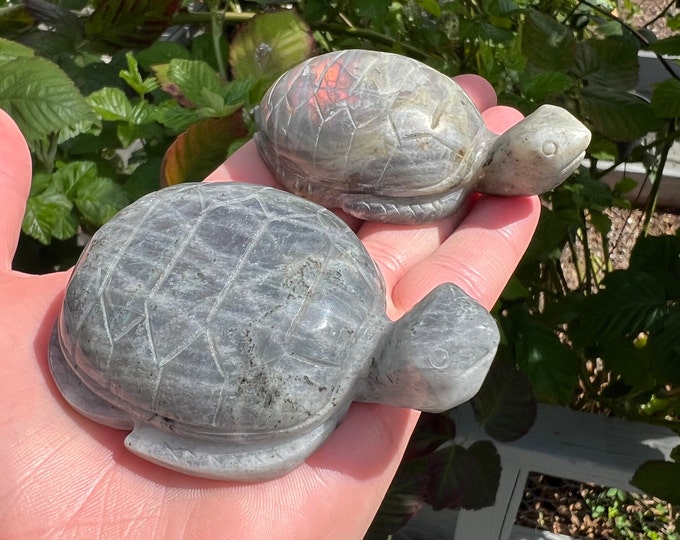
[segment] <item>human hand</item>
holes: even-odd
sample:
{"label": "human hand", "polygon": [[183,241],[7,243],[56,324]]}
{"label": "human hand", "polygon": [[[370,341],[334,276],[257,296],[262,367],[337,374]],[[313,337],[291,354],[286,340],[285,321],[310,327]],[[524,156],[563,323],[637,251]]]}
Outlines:
{"label": "human hand", "polygon": [[[279,479],[252,485],[214,481],[186,476],[141,460],[123,448],[124,433],[93,423],[72,410],[59,395],[46,365],[49,336],[61,303],[68,273],[32,276],[10,271],[30,184],[30,155],[18,130],[6,114],[0,111],[0,307],[0,461],[4,475],[0,495],[0,536],[10,539],[67,537],[78,538],[360,538],[368,527],[394,474],[419,413],[372,404],[355,403],[329,440],[299,468]],[[441,282],[455,282],[490,309],[514,269],[533,232],[540,210],[536,197],[509,199],[480,197],[471,202],[468,215],[414,227],[348,221],[375,260],[387,281],[389,315],[396,319]],[[209,177],[210,181],[246,181],[276,185],[259,157],[252,143],[248,144]],[[459,80],[473,96],[491,128],[501,132],[520,117],[512,110],[491,107],[496,98],[478,78]]]}

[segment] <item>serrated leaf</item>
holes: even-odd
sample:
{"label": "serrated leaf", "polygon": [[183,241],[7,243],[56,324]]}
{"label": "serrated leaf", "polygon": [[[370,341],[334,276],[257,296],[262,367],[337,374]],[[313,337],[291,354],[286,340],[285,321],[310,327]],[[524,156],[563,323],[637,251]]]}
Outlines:
{"label": "serrated leaf", "polygon": [[114,52],[119,49],[141,49],[154,42],[165,31],[171,20],[172,16],[180,5],[180,0],[99,0],[94,11],[87,19],[85,26],[86,37],[91,40],[94,47],[106,52],[110,51]]}
{"label": "serrated leaf", "polygon": [[680,384],[680,343],[678,339],[680,332],[680,313],[676,311],[670,313],[651,328],[645,349],[648,351],[650,369],[649,373],[654,375],[660,384],[675,387]]}
{"label": "serrated leaf", "polygon": [[2,67],[2,77],[0,77],[0,107],[9,113],[17,123],[27,140],[32,143],[49,135],[82,122],[96,123],[96,117],[83,97],[70,79],[56,64],[39,57],[22,57],[5,63]]}
{"label": "serrated leaf", "polygon": [[653,91],[651,99],[651,106],[657,116],[664,118],[671,118],[680,116],[680,82],[676,79],[672,78],[658,84]]}
{"label": "serrated leaf", "polygon": [[203,120],[193,125],[176,139],[166,153],[161,170],[161,185],[171,185],[192,181],[201,181],[211,172],[226,159],[228,146],[233,140],[246,136],[246,131],[243,124],[242,116],[238,112],[230,116],[217,119],[209,119]]}
{"label": "serrated leaf", "polygon": [[475,477],[475,460],[464,447],[456,444],[439,450],[434,453],[428,463],[425,487],[426,501],[436,510],[447,508],[455,509],[461,507],[466,492],[473,488]]}
{"label": "serrated leaf", "polygon": [[374,23],[383,20],[391,4],[391,0],[374,0],[367,2],[364,0],[349,0],[349,6],[354,9],[359,17],[365,18]]}
{"label": "serrated leaf", "polygon": [[128,69],[119,71],[119,76],[141,97],[160,87],[158,81],[154,78],[143,79],[140,73],[137,60],[130,52],[126,53],[126,58],[128,65]]}
{"label": "serrated leaf", "polygon": [[515,440],[526,434],[534,423],[536,417],[537,407],[530,383],[526,376],[520,372],[509,362],[498,357],[494,361],[480,390],[471,401],[477,421],[481,424],[488,435],[500,441],[507,442]]}
{"label": "serrated leaf", "polygon": [[631,481],[631,483],[639,488],[646,494],[654,496],[674,505],[680,505],[680,463],[657,460],[651,460],[642,464],[636,471]]}
{"label": "serrated leaf", "polygon": [[[210,100],[206,101],[206,92],[214,94],[221,95],[221,91],[223,84],[219,79],[217,74],[206,62],[195,60],[174,59],[169,63],[166,75],[169,82],[175,85],[183,97],[196,107],[211,107]],[[161,84],[165,91],[167,85]]]}
{"label": "serrated leaf", "polygon": [[573,52],[576,46],[576,41],[571,30],[566,26],[560,23],[552,16],[531,9],[526,12],[526,17],[521,36],[521,50],[531,63],[540,68],[550,71],[567,71],[573,64]]}
{"label": "serrated leaf", "polygon": [[257,15],[241,28],[232,40],[229,57],[231,68],[235,78],[255,80],[262,79],[272,81],[281,74],[311,56],[314,50],[314,44],[309,27],[297,14],[290,10]]}
{"label": "serrated leaf", "polygon": [[75,196],[76,186],[80,183],[86,183],[94,181],[98,177],[97,167],[95,163],[91,161],[74,161],[60,166],[49,178],[50,188],[64,194],[72,200]]}
{"label": "serrated leaf", "polygon": [[78,182],[74,196],[74,203],[87,222],[97,227],[101,226],[114,216],[118,212],[128,204],[127,196],[122,187],[109,178],[100,176],[88,181],[82,181]]}
{"label": "serrated leaf", "polygon": [[631,41],[620,38],[613,37],[606,39],[592,39],[579,43],[576,49],[575,60],[576,72],[590,85],[598,85],[608,88],[614,87],[620,90],[633,90],[637,84],[639,67],[637,54],[638,49]]}
{"label": "serrated leaf", "polygon": [[652,276],[641,270],[616,270],[607,275],[603,281],[604,288],[597,293],[586,298],[583,303],[581,316],[571,324],[569,334],[578,346],[584,346],[611,341],[618,341],[625,337],[632,339],[640,332],[646,331],[661,317],[666,313],[666,296],[663,286]]}
{"label": "serrated leaf", "polygon": [[522,87],[522,92],[528,99],[538,101],[542,100],[549,96],[567,91],[570,88],[575,85],[574,79],[565,73],[561,72],[550,71],[540,73],[523,82]]}
{"label": "serrated leaf", "polygon": [[654,115],[650,104],[635,95],[623,92],[615,88],[608,88],[596,86],[590,86],[583,89],[581,102],[585,116],[588,118],[593,129],[615,141],[632,141],[639,138],[656,129],[658,121]]}
{"label": "serrated leaf", "polygon": [[454,445],[438,450],[432,455],[427,467],[427,474],[425,486],[426,500],[436,510],[447,508],[453,509],[462,507],[467,509],[476,510],[494,504],[499,483],[501,470],[500,457],[494,445],[489,441],[477,441],[467,449],[459,445]]}
{"label": "serrated leaf", "polygon": [[119,88],[111,87],[107,87],[90,94],[86,99],[94,111],[105,121],[120,121],[129,122],[133,115],[132,105],[124,92]]}
{"label": "serrated leaf", "polygon": [[53,191],[46,191],[38,195],[29,197],[26,204],[26,208],[22,224],[22,231],[46,246],[50,243],[53,237],[63,240],[71,237],[76,233],[78,224],[71,212],[72,208],[72,203],[64,194]]}
{"label": "serrated leaf", "polygon": [[35,51],[32,49],[16,42],[9,40],[0,37],[0,66],[14,59],[23,57],[28,58],[35,56]]}

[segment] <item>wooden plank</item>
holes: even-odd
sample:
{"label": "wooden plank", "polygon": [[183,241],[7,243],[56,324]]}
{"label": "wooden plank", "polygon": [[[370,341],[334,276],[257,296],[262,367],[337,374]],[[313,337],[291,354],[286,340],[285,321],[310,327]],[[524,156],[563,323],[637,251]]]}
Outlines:
{"label": "wooden plank", "polygon": [[546,531],[536,530],[514,525],[509,540],[573,540],[572,537],[567,536]]}
{"label": "wooden plank", "polygon": [[[572,480],[595,483],[604,486],[636,491],[629,481],[637,467],[647,459],[669,459],[671,449],[680,443],[680,438],[669,430],[643,423],[635,423],[619,419],[572,411],[562,407],[539,405],[537,419],[531,431],[524,437],[511,443],[494,442],[500,454],[503,469],[495,506],[478,511],[461,511],[457,517],[455,540],[482,539],[505,540],[514,539],[516,528],[514,521],[521,499],[527,474],[533,471]],[[457,435],[469,442],[487,438],[474,419],[471,407],[465,406],[455,410],[453,414],[457,427]]]}

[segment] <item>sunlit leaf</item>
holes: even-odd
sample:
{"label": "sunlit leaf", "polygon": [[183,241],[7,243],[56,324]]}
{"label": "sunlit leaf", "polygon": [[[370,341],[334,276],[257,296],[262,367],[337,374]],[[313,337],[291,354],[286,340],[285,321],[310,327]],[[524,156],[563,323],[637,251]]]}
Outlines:
{"label": "sunlit leaf", "polygon": [[161,185],[172,185],[184,182],[201,181],[227,157],[228,144],[235,139],[244,137],[246,133],[240,113],[231,116],[217,119],[206,119],[195,124],[177,138],[167,151],[161,169]]}
{"label": "sunlit leaf", "polygon": [[258,15],[241,28],[232,41],[230,49],[230,65],[236,78],[256,80],[263,79],[270,81],[312,55],[315,46],[310,30],[301,18],[292,11],[287,10]]}
{"label": "sunlit leaf", "polygon": [[[96,118],[88,104],[68,76],[55,64],[43,58],[37,57],[19,57],[2,65],[2,75],[0,79],[0,107],[9,113],[16,121],[29,143],[44,138],[48,135],[81,122],[95,122]],[[4,50],[0,42],[0,51]]]}

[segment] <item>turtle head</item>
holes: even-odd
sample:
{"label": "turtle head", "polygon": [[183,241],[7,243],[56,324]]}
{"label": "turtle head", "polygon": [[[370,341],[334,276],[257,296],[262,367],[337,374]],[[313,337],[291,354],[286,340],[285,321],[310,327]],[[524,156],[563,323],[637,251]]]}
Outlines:
{"label": "turtle head", "polygon": [[483,382],[495,354],[499,339],[499,334],[495,321],[484,308],[455,285],[448,283],[436,288],[399,320],[390,324],[373,359],[366,377],[360,381],[355,399],[430,412],[442,412],[460,404],[474,396]]}
{"label": "turtle head", "polygon": [[543,105],[530,115],[497,138],[491,146],[486,162],[480,171],[476,189],[484,194],[510,196],[525,196],[543,193],[556,187],[572,174],[581,163],[592,134],[581,122],[563,108],[550,105]]}

